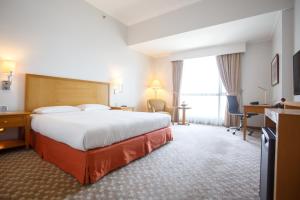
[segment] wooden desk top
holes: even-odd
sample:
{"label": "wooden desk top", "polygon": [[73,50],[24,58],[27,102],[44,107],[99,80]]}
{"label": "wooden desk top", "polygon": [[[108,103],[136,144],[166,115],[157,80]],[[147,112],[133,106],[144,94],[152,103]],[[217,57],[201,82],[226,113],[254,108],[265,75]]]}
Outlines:
{"label": "wooden desk top", "polygon": [[300,107],[300,102],[284,102],[284,106],[285,105],[291,106]]}
{"label": "wooden desk top", "polygon": [[271,108],[267,108],[266,111],[267,113],[268,111],[271,112],[281,115],[283,114],[284,115],[299,115],[300,117],[300,110],[294,109],[283,109]]}
{"label": "wooden desk top", "polygon": [[256,105],[246,104],[248,105],[244,105],[244,107],[264,107],[269,108],[273,106],[269,104],[260,104]]}

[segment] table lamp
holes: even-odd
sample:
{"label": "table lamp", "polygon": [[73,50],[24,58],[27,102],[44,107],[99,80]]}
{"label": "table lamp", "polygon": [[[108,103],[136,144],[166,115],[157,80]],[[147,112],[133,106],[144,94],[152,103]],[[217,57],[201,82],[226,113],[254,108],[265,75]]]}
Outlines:
{"label": "table lamp", "polygon": [[159,80],[155,79],[156,80],[153,80],[151,84],[151,88],[154,90],[155,94],[155,99],[157,99],[157,93],[160,88],[161,90],[161,85]]}

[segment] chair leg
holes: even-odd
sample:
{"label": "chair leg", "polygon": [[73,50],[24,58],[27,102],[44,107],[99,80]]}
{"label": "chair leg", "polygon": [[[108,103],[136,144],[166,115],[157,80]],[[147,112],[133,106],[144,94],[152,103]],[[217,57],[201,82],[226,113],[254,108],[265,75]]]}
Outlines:
{"label": "chair leg", "polygon": [[229,131],[232,130],[232,134],[235,135],[237,131],[240,131],[239,127],[229,127],[228,129],[227,127],[227,132],[231,132]]}
{"label": "chair leg", "polygon": [[240,116],[239,125],[238,127],[231,127],[227,128],[227,132],[229,132],[231,128],[232,130],[233,128],[233,130],[232,134],[235,135],[236,135],[236,132],[241,130],[243,126],[243,118],[241,117]]}

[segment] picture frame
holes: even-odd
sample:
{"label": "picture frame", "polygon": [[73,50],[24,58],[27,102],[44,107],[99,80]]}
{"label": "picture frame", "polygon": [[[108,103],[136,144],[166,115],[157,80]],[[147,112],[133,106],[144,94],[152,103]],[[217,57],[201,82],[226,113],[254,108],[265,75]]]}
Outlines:
{"label": "picture frame", "polygon": [[279,54],[276,54],[271,63],[271,85],[274,86],[278,84],[279,84]]}

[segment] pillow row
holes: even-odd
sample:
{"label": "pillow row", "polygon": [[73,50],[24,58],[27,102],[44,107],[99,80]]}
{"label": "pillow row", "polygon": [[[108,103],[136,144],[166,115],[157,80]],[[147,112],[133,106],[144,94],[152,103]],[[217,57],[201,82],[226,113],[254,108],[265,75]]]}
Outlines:
{"label": "pillow row", "polygon": [[110,108],[111,107],[99,104],[81,104],[83,105],[75,106],[57,106],[41,107],[33,110],[33,113],[38,114],[59,113],[70,112],[84,111],[97,110],[109,110]]}

